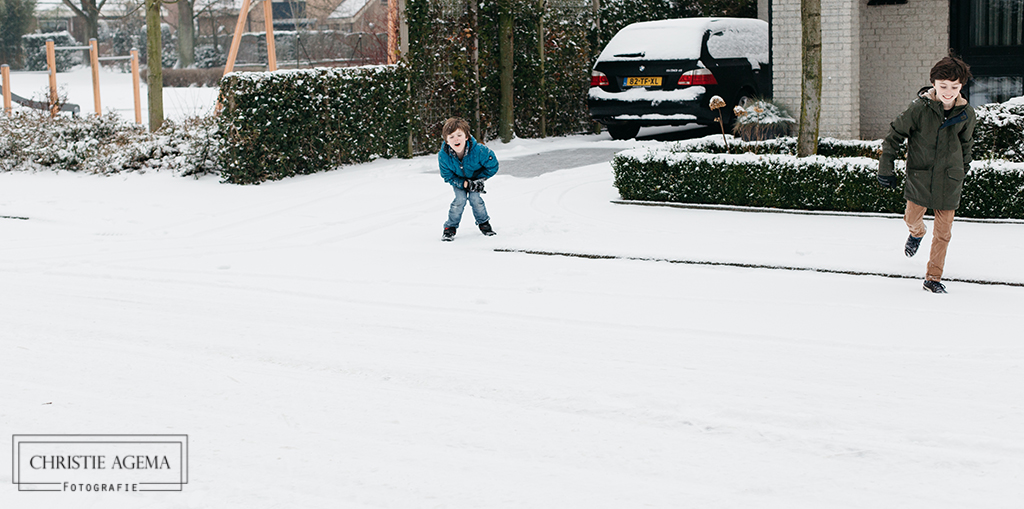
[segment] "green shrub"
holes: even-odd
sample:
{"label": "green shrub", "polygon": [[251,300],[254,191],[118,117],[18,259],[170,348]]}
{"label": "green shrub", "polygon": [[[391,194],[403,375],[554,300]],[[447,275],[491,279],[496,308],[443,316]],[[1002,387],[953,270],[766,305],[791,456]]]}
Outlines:
{"label": "green shrub", "polygon": [[790,135],[795,131],[796,122],[781,105],[773,101],[762,99],[757,99],[744,106],[736,106],[733,111],[735,120],[732,131],[733,135],[745,141],[762,141]]}
{"label": "green shrub", "polygon": [[[612,163],[615,176],[614,183],[623,199],[631,200],[730,205],[789,209],[864,212],[903,212],[905,202],[901,192],[881,188],[876,181],[877,162],[871,159],[814,157],[801,159],[786,155],[718,155],[637,149],[617,154]],[[975,164],[965,180],[959,217],[981,217],[1024,218],[1024,169],[1000,169],[987,164]],[[898,187],[902,188],[903,170],[897,168]]]}
{"label": "green shrub", "polygon": [[156,133],[150,133],[142,126],[125,120],[116,115],[77,117],[60,116],[51,119],[47,112],[20,111],[11,116],[0,115],[0,171],[58,170],[105,174],[110,174],[125,171],[166,170],[181,175],[198,175],[217,172],[222,145],[213,117],[197,118],[178,123],[169,121]]}
{"label": "green shrub", "polygon": [[975,140],[973,154],[976,159],[1004,159],[1016,162],[1024,162],[1024,100],[1017,99],[1006,103],[986,105],[976,108],[978,123],[974,134]]}
{"label": "green shrub", "polygon": [[268,73],[232,73],[221,79],[219,100],[225,109],[217,119],[225,145],[222,176],[228,183],[251,184],[332,169],[340,165],[366,162],[379,157],[409,156],[409,85],[407,69],[401,65],[346,68],[324,68]]}
{"label": "green shrub", "polygon": [[[25,68],[30,71],[43,71],[48,70],[45,44],[48,39],[53,39],[56,47],[81,46],[70,33],[64,31],[51,33],[29,34],[21,36],[26,58]],[[55,52],[55,63],[57,72],[65,72],[81,62],[82,51],[61,50]]]}

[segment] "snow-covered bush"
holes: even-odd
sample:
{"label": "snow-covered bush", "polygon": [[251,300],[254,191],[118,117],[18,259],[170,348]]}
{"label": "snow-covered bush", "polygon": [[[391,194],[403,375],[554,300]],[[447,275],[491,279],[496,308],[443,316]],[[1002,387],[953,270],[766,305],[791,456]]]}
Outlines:
{"label": "snow-covered bush", "polygon": [[12,117],[0,116],[0,171],[40,170],[44,169],[88,172],[104,174],[151,169],[172,171],[181,175],[197,175],[217,172],[222,144],[214,118],[197,118],[179,124],[169,121],[156,133],[149,133],[143,126],[128,122],[114,114],[78,118],[62,116],[52,119],[44,112],[21,111]]}
{"label": "snow-covered bush", "polygon": [[409,156],[410,109],[408,71],[403,65],[343,68],[320,68],[269,73],[231,73],[221,80],[219,101],[225,107],[218,119],[225,146],[222,175],[229,183],[252,184],[333,169],[339,165],[370,161],[378,157]]}
{"label": "snow-covered bush", "polygon": [[226,64],[226,54],[218,47],[211,45],[202,45],[195,49],[195,67],[202,69],[206,69],[210,68],[221,67]]}
{"label": "snow-covered bush", "polygon": [[[789,154],[712,154],[663,149],[636,149],[617,154],[612,163],[616,185],[622,199],[631,200],[766,207],[787,209],[901,213],[905,206],[902,192],[881,188],[876,182],[877,160],[861,157],[847,158],[815,156],[801,159]],[[965,179],[958,216],[980,218],[1024,218],[1024,165],[996,165],[991,161],[975,161]],[[902,165],[898,164],[896,173],[899,189],[905,176]]]}
{"label": "snow-covered bush", "polygon": [[[677,142],[669,146],[668,150],[675,152],[725,153],[736,154],[742,154],[748,152],[753,152],[759,154],[780,154],[797,155],[797,139],[793,137],[781,137],[768,140],[745,142],[739,139],[733,139],[726,145],[720,136]],[[818,145],[818,155],[825,157],[864,157],[877,159],[881,156],[882,140],[851,140],[831,138],[819,138]],[[897,150],[897,158],[905,157],[905,145]]]}
{"label": "snow-covered bush", "polygon": [[[80,46],[80,45],[68,31],[50,33],[30,34],[22,36],[22,43],[24,48],[26,60],[25,65],[26,69],[32,71],[44,71],[48,69],[46,53],[46,43],[47,39],[53,39],[56,47]],[[74,51],[62,50],[55,52],[55,62],[57,72],[65,72],[81,62],[82,51]]]}
{"label": "snow-covered bush", "polygon": [[737,105],[734,109],[735,121],[733,127],[733,134],[745,141],[762,141],[791,135],[796,125],[796,120],[789,115],[782,106],[770,100],[759,99],[742,106]]}
{"label": "snow-covered bush", "polygon": [[978,122],[975,132],[974,158],[1004,159],[1017,162],[1024,162],[1024,96],[1001,104],[990,104],[976,108]]}

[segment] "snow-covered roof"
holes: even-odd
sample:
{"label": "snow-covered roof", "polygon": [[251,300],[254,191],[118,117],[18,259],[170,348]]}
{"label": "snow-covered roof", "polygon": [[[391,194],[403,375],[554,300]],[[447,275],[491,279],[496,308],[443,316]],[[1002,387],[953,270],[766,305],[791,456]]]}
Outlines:
{"label": "snow-covered roof", "polygon": [[352,18],[371,0],[343,0],[339,6],[328,16],[328,19],[337,19]]}
{"label": "snow-covered roof", "polygon": [[708,41],[713,56],[745,58],[758,62],[768,63],[768,43],[767,22],[750,18],[682,18],[634,23],[620,30],[608,43],[597,60],[602,61],[661,60],[695,60],[700,58],[702,40],[705,33],[723,34]]}

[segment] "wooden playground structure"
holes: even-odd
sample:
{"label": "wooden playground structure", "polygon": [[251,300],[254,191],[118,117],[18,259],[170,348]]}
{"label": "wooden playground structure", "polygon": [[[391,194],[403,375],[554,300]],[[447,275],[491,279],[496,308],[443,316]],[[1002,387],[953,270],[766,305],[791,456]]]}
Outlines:
{"label": "wooden playground structure", "polygon": [[60,105],[57,88],[56,51],[89,50],[92,77],[94,101],[94,110],[97,117],[102,115],[100,92],[99,70],[100,62],[109,61],[130,60],[133,79],[135,115],[135,122],[142,124],[138,49],[132,49],[130,55],[99,57],[98,42],[94,38],[89,41],[89,46],[74,46],[56,47],[52,39],[46,41],[46,55],[49,78],[49,101],[45,103],[29,100],[15,95],[11,92],[9,67],[6,63],[0,67],[2,79],[3,108],[7,115],[12,115],[12,100],[16,100],[19,104],[38,109],[49,109],[52,119],[61,111],[67,111],[73,114],[80,110],[77,106]]}

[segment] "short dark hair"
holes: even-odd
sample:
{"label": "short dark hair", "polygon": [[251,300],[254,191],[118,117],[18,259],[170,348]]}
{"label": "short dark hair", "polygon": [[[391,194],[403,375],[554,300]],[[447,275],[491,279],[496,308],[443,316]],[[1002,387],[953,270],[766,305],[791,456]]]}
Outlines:
{"label": "short dark hair", "polygon": [[959,81],[962,85],[966,85],[971,78],[970,66],[955,56],[947,56],[934,65],[930,72],[930,79],[933,83],[938,80]]}
{"label": "short dark hair", "polygon": [[446,138],[457,130],[462,130],[468,138],[470,135],[470,127],[467,121],[461,118],[453,117],[446,120],[442,128],[442,138]]}

